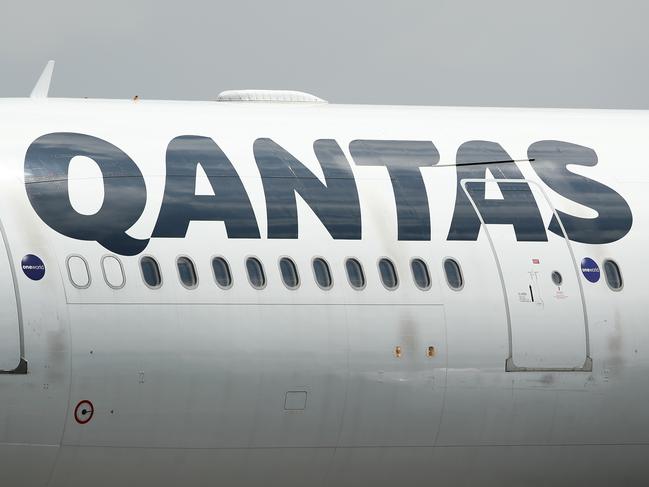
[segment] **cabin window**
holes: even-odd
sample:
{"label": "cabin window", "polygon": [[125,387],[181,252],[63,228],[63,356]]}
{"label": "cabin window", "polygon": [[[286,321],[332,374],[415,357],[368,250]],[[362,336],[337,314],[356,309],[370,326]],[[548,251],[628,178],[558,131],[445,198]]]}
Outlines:
{"label": "cabin window", "polygon": [[102,258],[101,262],[103,275],[107,285],[113,289],[119,289],[123,287],[125,283],[125,277],[122,264],[120,260],[114,256],[108,255]]}
{"label": "cabin window", "polygon": [[91,282],[90,275],[87,263],[83,257],[76,255],[67,257],[67,270],[71,282],[76,288],[83,289],[88,288]]}
{"label": "cabin window", "polygon": [[152,257],[147,256],[140,259],[140,266],[143,279],[146,285],[151,288],[159,288],[162,283],[162,279],[160,269],[158,264],[156,260]]}
{"label": "cabin window", "polygon": [[463,278],[460,266],[459,266],[458,262],[451,258],[444,259],[443,265],[447,283],[451,289],[456,290],[462,289],[463,285]]}
{"label": "cabin window", "polygon": [[421,290],[428,290],[431,285],[431,281],[430,276],[427,265],[421,258],[416,258],[411,261],[411,269],[414,282],[417,287]]}
{"label": "cabin window", "polygon": [[212,259],[212,266],[214,278],[218,286],[224,289],[230,288],[232,284],[232,277],[229,265],[227,261],[222,257],[216,257]]}
{"label": "cabin window", "polygon": [[392,290],[396,289],[398,285],[398,281],[397,274],[395,267],[391,260],[385,258],[380,259],[378,264],[381,280],[383,284],[388,290]]}
{"label": "cabin window", "polygon": [[563,279],[561,273],[557,271],[553,271],[551,275],[552,282],[557,286],[560,286],[562,283]]}
{"label": "cabin window", "polygon": [[263,267],[261,263],[257,258],[253,257],[249,257],[246,261],[246,268],[249,281],[252,286],[257,289],[261,289],[265,287],[266,283],[266,279]]}
{"label": "cabin window", "polygon": [[299,277],[296,265],[291,259],[287,257],[280,258],[279,265],[282,279],[285,286],[289,289],[296,289],[299,285]]}
{"label": "cabin window", "polygon": [[187,257],[179,257],[177,260],[177,268],[179,277],[181,282],[183,286],[187,288],[192,289],[196,287],[198,283],[198,279],[195,267],[193,261]]}
{"label": "cabin window", "polygon": [[327,262],[322,258],[315,258],[312,263],[315,280],[319,287],[326,290],[331,289],[333,282],[329,266]]}
{"label": "cabin window", "polygon": [[623,286],[623,282],[621,274],[619,267],[615,261],[611,260],[604,260],[604,270],[607,284],[611,290],[617,291],[621,290]]}
{"label": "cabin window", "polygon": [[357,290],[363,289],[365,286],[365,278],[362,266],[358,260],[353,258],[348,258],[345,263],[346,271],[349,282],[352,287]]}

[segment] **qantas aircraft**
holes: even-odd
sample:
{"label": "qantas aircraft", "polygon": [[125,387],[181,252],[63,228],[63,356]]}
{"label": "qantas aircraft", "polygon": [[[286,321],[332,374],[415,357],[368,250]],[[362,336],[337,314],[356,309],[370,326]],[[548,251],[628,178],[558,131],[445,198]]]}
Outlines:
{"label": "qantas aircraft", "polygon": [[336,106],[305,92],[233,90],[206,102],[47,98],[53,63],[48,65],[29,98],[0,100],[0,288],[0,485],[13,487],[186,486],[598,486],[649,485],[649,291],[642,279],[649,275],[649,165],[644,159],[649,133],[648,111]]}

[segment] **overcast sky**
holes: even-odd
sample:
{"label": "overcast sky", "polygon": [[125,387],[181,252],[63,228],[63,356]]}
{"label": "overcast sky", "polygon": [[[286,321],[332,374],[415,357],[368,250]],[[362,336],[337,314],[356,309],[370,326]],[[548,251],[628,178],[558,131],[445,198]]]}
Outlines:
{"label": "overcast sky", "polygon": [[638,0],[319,0],[202,1],[194,0],[17,1],[3,0],[0,15],[0,96],[27,96],[48,58],[57,60],[51,96],[121,98],[136,96],[151,99],[213,99],[221,90],[243,88],[293,89],[308,91],[334,102],[387,104],[649,108],[649,2]]}

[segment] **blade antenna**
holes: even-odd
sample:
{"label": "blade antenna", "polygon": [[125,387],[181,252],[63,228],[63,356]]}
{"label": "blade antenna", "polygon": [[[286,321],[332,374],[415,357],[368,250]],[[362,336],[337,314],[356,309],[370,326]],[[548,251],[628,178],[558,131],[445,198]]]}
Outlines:
{"label": "blade antenna", "polygon": [[31,93],[30,98],[35,99],[43,99],[48,97],[53,72],[54,68],[55,62],[54,60],[49,60],[34,87]]}

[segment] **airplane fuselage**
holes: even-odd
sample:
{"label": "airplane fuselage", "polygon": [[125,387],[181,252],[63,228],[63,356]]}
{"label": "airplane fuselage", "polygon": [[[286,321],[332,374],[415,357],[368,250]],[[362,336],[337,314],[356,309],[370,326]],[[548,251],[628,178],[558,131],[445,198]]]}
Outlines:
{"label": "airplane fuselage", "polygon": [[649,332],[642,280],[647,273],[649,169],[642,163],[649,113],[639,111],[373,107],[315,104],[205,103],[44,99],[0,101],[0,218],[4,250],[0,251],[3,320],[0,335],[0,441],[0,473],[14,485],[44,486],[111,485],[199,486],[206,485],[406,485],[425,482],[443,485],[641,485],[649,477]]}

